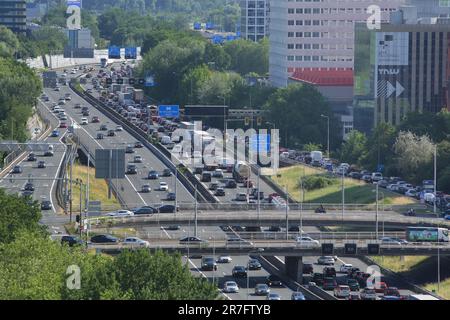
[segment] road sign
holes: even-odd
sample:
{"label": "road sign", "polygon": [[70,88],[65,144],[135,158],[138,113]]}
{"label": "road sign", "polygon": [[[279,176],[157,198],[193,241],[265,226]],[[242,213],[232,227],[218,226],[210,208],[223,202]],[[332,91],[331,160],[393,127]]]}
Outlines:
{"label": "road sign", "polygon": [[81,0],[67,0],[67,6],[77,6],[81,8]]}
{"label": "road sign", "polygon": [[380,247],[379,249],[379,244],[375,244],[373,242],[372,244],[368,244],[367,246],[368,254],[377,255],[378,255],[380,250],[379,251]]}
{"label": "road sign", "polygon": [[144,86],[147,87],[154,87],[155,85],[154,76],[149,73],[146,73],[145,77],[145,81]]}
{"label": "road sign", "polygon": [[346,243],[344,249],[345,247],[345,254],[348,254],[355,255],[357,250],[357,244],[355,243]]}
{"label": "road sign", "polygon": [[95,177],[102,179],[120,179],[125,178],[125,149],[95,149]]}
{"label": "road sign", "polygon": [[137,48],[135,47],[126,47],[125,50],[125,59],[136,59],[137,57]]}
{"label": "road sign", "polygon": [[108,49],[108,58],[111,59],[119,59],[121,58],[120,47],[114,46],[110,46]]}
{"label": "road sign", "polygon": [[179,105],[159,105],[158,108],[158,113],[159,117],[174,118],[178,118],[179,116]]}
{"label": "road sign", "polygon": [[332,243],[324,243],[320,246],[322,247],[322,255],[332,255],[334,252],[334,247]]}

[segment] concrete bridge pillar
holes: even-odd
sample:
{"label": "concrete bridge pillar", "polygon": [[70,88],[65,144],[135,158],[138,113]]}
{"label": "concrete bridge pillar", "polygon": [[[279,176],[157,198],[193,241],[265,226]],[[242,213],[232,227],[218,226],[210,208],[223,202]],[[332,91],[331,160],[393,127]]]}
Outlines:
{"label": "concrete bridge pillar", "polygon": [[285,273],[291,278],[297,282],[301,284],[303,283],[303,266],[302,257],[296,256],[285,256]]}

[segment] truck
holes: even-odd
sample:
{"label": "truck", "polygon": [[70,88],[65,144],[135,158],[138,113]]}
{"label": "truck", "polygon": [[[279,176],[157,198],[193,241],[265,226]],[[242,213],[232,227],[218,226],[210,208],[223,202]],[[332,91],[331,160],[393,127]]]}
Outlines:
{"label": "truck", "polygon": [[144,99],[144,91],[141,89],[134,89],[133,91],[133,95],[134,101],[138,102],[142,102]]}
{"label": "truck", "polygon": [[247,162],[243,161],[239,161],[234,165],[232,173],[233,177],[238,183],[242,183],[244,180],[248,178],[251,173],[251,168],[249,164]]}
{"label": "truck", "polygon": [[310,153],[311,159],[311,165],[317,167],[319,167],[323,158],[323,153],[320,151],[313,151]]}
{"label": "truck", "polygon": [[449,242],[449,231],[447,228],[425,227],[408,227],[406,230],[406,240],[412,242]]}

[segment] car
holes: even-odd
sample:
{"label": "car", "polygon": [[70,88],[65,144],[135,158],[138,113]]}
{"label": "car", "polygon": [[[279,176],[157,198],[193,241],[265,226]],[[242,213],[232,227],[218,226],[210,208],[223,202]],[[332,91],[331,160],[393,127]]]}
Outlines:
{"label": "car", "polygon": [[206,243],[208,242],[198,237],[193,236],[189,236],[181,239],[179,241],[180,244],[199,244]]}
{"label": "car", "polygon": [[138,163],[142,163],[143,161],[143,160],[142,156],[138,155],[137,155],[133,157],[135,158],[134,159],[133,162]]}
{"label": "car", "polygon": [[216,196],[225,196],[225,190],[222,188],[217,188],[214,194]]}
{"label": "car", "polygon": [[93,116],[91,122],[94,123],[99,123],[100,121],[98,116]]}
{"label": "car", "polygon": [[245,267],[243,266],[234,266],[232,270],[232,276],[235,277],[247,277],[247,271]]}
{"label": "car", "polygon": [[234,180],[230,179],[228,179],[227,181],[226,179],[224,186],[225,184],[225,188],[237,188],[237,184]]}
{"label": "car", "polygon": [[113,130],[109,130],[107,135],[110,136],[115,136],[115,131]]}
{"label": "car", "polygon": [[41,210],[50,210],[52,209],[52,205],[51,201],[47,200],[42,200],[41,203]]}
{"label": "car", "polygon": [[377,299],[377,295],[375,289],[370,287],[367,287],[363,289],[361,293],[361,299],[364,300],[375,300]]}
{"label": "car", "polygon": [[258,259],[250,259],[248,263],[248,270],[261,270],[262,268],[262,266]]}
{"label": "car", "polygon": [[15,165],[13,168],[12,173],[17,174],[19,174],[23,172],[23,170],[21,166],[19,165]]}
{"label": "car", "polygon": [[331,256],[320,256],[317,261],[317,264],[322,265],[334,265],[335,261],[333,257]]}
{"label": "car", "polygon": [[341,265],[339,269],[340,273],[346,273],[353,268],[353,265],[351,264],[347,264],[345,263]]}
{"label": "car", "polygon": [[159,186],[159,190],[162,191],[168,191],[169,189],[168,184],[166,182],[162,181],[161,181]]}
{"label": "car", "polygon": [[100,140],[104,139],[104,134],[102,133],[97,133],[96,137],[99,141]]}
{"label": "car", "polygon": [[312,283],[313,281],[316,285],[321,286],[323,283],[324,278],[322,273],[320,273],[314,272],[312,278]]}
{"label": "car", "polygon": [[265,231],[270,232],[281,232],[281,227],[279,226],[271,226]]}
{"label": "car", "polygon": [[231,263],[232,261],[232,260],[231,256],[226,255],[224,256],[219,256],[217,260],[218,263]]}
{"label": "car", "polygon": [[107,130],[107,125],[106,124],[102,124],[99,129],[101,130],[99,131],[107,131],[108,129]]}
{"label": "car", "polygon": [[224,174],[223,176],[223,172],[222,169],[215,169],[213,173],[213,177],[218,178],[223,178]]}
{"label": "car", "polygon": [[357,267],[352,267],[351,269],[347,271],[347,277],[354,278],[356,273],[357,272],[361,270]]}
{"label": "car", "polygon": [[351,291],[358,291],[358,293],[360,289],[359,282],[358,284],[357,280],[353,279],[347,279],[346,283],[348,287],[349,287]]}
{"label": "car", "polygon": [[174,213],[179,210],[178,206],[176,207],[173,205],[163,205],[159,207],[158,210],[159,213]]}
{"label": "car", "polygon": [[313,274],[314,272],[314,268],[313,263],[305,262],[304,261],[302,268],[302,273],[305,274]]}
{"label": "car", "polygon": [[350,292],[348,299],[349,300],[361,300],[361,297],[359,292]]}
{"label": "car", "polygon": [[118,243],[119,241],[119,239],[111,235],[104,235],[100,234],[102,235],[96,235],[92,237],[91,237],[90,241],[93,243]]}
{"label": "car", "polygon": [[30,153],[27,158],[27,161],[36,161],[37,159],[36,155],[34,153]]}
{"label": "car", "polygon": [[264,296],[268,295],[270,293],[270,289],[268,285],[267,284],[259,283],[260,284],[256,284],[255,289],[255,295],[259,296],[263,295]]}
{"label": "car", "polygon": [[217,189],[219,185],[217,182],[213,182],[212,184],[211,182],[208,188],[208,189],[213,191],[217,190]]}
{"label": "car", "polygon": [[247,194],[245,193],[237,193],[236,196],[235,200],[238,201],[245,201],[249,200],[247,198]]}
{"label": "car", "polygon": [[302,247],[307,248],[311,248],[320,247],[320,244],[318,240],[315,240],[310,237],[306,237],[305,236],[301,237],[296,237],[296,245]]}
{"label": "car", "polygon": [[74,106],[75,109],[80,109],[81,108],[81,104],[80,103],[76,103]]}
{"label": "car", "polygon": [[[24,197],[31,197],[33,195],[33,191],[28,190],[24,190],[21,195]],[[31,203],[30,201],[29,203]]]}
{"label": "car", "polygon": [[135,164],[129,164],[127,165],[127,169],[126,173],[129,174],[137,174],[137,168]]}
{"label": "car", "polygon": [[223,292],[228,293],[237,293],[239,292],[239,288],[236,282],[234,281],[227,281],[224,283]]}
{"label": "car", "polygon": [[211,182],[212,178],[212,176],[210,172],[203,172],[201,176],[201,182]]}
{"label": "car", "polygon": [[83,241],[79,238],[77,236],[69,235],[65,235],[61,237],[61,244],[68,244],[69,247],[72,247],[78,245],[82,245],[83,243]]}
{"label": "car", "polygon": [[384,282],[380,281],[381,282],[375,283],[375,288],[374,286],[376,293],[384,293],[385,290],[388,289],[388,285]]}
{"label": "car", "polygon": [[386,296],[394,296],[401,297],[400,293],[397,287],[387,287],[389,288],[385,288],[384,292],[383,290],[383,295]]}
{"label": "car", "polygon": [[59,128],[67,128],[67,123],[65,122],[60,122]]}
{"label": "car", "polygon": [[167,227],[162,227],[166,230],[176,231],[181,229],[180,225],[170,225]]}
{"label": "car", "polygon": [[134,214],[134,212],[128,210],[122,209],[118,210],[114,212],[112,212],[105,214],[108,216],[117,216],[121,217],[128,216],[133,216]]}
{"label": "car", "polygon": [[333,277],[324,277],[322,287],[322,289],[327,291],[330,290],[334,290],[337,286],[337,282],[335,278]]}
{"label": "car", "polygon": [[33,183],[29,182],[27,182],[24,186],[24,190],[27,191],[34,191],[35,189]]}
{"label": "car", "polygon": [[281,296],[277,293],[269,293],[266,298],[266,300],[281,300]]}
{"label": "car", "polygon": [[350,290],[349,286],[345,285],[338,285],[334,290],[334,296],[338,298],[348,298],[350,294]]}
{"label": "car", "polygon": [[289,232],[298,232],[296,233],[300,232],[300,227],[295,225],[296,226],[289,226],[288,231]]}
{"label": "car", "polygon": [[356,279],[362,288],[367,286],[367,279],[370,278],[371,274],[364,272],[357,272]]}
{"label": "car", "polygon": [[299,291],[296,291],[291,294],[291,300],[306,300],[306,299],[303,293]]}
{"label": "car", "polygon": [[59,135],[59,131],[55,129],[55,130],[52,131],[51,136],[52,137],[58,137]]}
{"label": "car", "polygon": [[53,156],[54,154],[55,153],[51,150],[47,150],[44,152],[44,156],[49,157]]}
{"label": "car", "polygon": [[119,126],[116,126],[115,130],[121,132],[119,131],[123,131],[123,127],[121,125],[117,125]]}
{"label": "car", "polygon": [[381,244],[386,245],[402,245],[402,243],[401,243],[395,239],[394,239],[390,237],[383,237],[380,239],[381,243]]}
{"label": "car", "polygon": [[148,241],[140,239],[141,238],[135,237],[128,237],[124,239],[122,243],[124,245],[135,247],[144,247],[146,248],[150,246],[150,244]]}
{"label": "car", "polygon": [[271,287],[279,287],[283,286],[283,284],[281,278],[279,276],[271,274],[266,279],[266,284]]}
{"label": "car", "polygon": [[134,145],[134,148],[143,148],[143,144],[139,141],[136,141]]}
{"label": "car", "polygon": [[133,210],[134,214],[136,215],[145,214],[150,214],[157,213],[158,211],[157,209],[149,206],[144,206]]}
{"label": "car", "polygon": [[327,266],[323,268],[323,271],[324,277],[336,277],[336,271],[334,267]]}
{"label": "car", "polygon": [[141,192],[143,193],[147,193],[151,192],[151,188],[149,184],[146,184],[141,187]]}
{"label": "car", "polygon": [[176,194],[173,192],[169,192],[166,197],[166,200],[171,201],[175,201],[176,199]]}
{"label": "car", "polygon": [[210,271],[217,270],[217,264],[214,258],[212,257],[203,257],[201,263],[201,269],[204,271]]}
{"label": "car", "polygon": [[129,145],[127,147],[126,145],[125,153],[134,153],[135,151],[133,147],[134,146]]}
{"label": "car", "polygon": [[64,105],[67,103],[65,101],[61,100],[58,102],[58,105]]}
{"label": "car", "polygon": [[251,241],[243,239],[238,236],[233,236],[226,239],[226,246],[230,248],[233,247],[237,247],[241,248],[246,247],[253,247],[253,243]]}
{"label": "car", "polygon": [[159,177],[159,175],[157,171],[153,170],[149,171],[148,175],[148,179],[152,180],[160,178]]}
{"label": "car", "polygon": [[82,118],[81,119],[81,125],[87,125],[88,123],[88,118],[84,117]]}

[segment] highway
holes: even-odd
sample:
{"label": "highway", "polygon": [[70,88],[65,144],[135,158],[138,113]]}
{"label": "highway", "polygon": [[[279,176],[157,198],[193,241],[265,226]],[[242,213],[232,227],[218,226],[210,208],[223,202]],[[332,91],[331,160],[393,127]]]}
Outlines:
{"label": "highway", "polygon": [[[147,205],[155,206],[164,203],[175,203],[166,199],[167,192],[158,191],[160,181],[166,182],[169,186],[169,191],[174,191],[175,187],[175,179],[173,176],[169,177],[161,177],[156,180],[147,180],[149,170],[157,170],[160,174],[165,167],[147,148],[135,148],[133,154],[126,154],[126,163],[133,163],[134,156],[139,155],[143,157],[143,163],[135,163],[137,168],[137,174],[127,174],[125,179],[112,179],[113,184],[119,192],[120,196],[123,199],[125,208],[132,208]],[[90,123],[84,126],[80,125],[80,129],[75,129],[75,134],[79,137],[82,144],[91,155],[95,155],[95,149],[124,148],[128,145],[134,145],[136,140],[130,134],[125,131],[115,132],[115,137],[109,137],[106,135],[107,131],[103,131],[104,135],[104,139],[96,139],[101,124],[106,124],[108,129],[115,129],[118,124],[108,118],[77,95],[67,86],[62,86],[59,92],[49,89],[44,90],[50,98],[49,106],[52,103],[57,103],[59,98],[67,93],[71,94],[72,100],[68,101],[64,108],[69,119],[74,122],[80,124],[82,116],[81,109],[75,109],[75,104],[79,103],[83,106],[89,106],[90,114],[88,118],[90,122],[93,116],[98,116],[101,123]],[[182,203],[186,201],[192,204],[193,198],[179,181],[177,184],[177,192],[178,202]],[[141,190],[143,184],[150,184],[152,191],[149,193],[142,193]],[[62,71],[57,74],[61,75]]]}
{"label": "highway", "polygon": [[[36,152],[37,161],[27,161],[28,153],[24,159],[18,163],[23,169],[22,173],[11,173],[5,176],[0,182],[0,186],[10,193],[21,193],[25,184],[30,180],[33,184],[35,189],[31,198],[40,202],[44,200],[50,200],[52,204],[52,209],[43,211],[43,216],[54,215],[58,210],[58,205],[55,197],[56,183],[56,179],[66,150],[65,146],[61,141],[62,137],[66,134],[66,129],[58,129],[60,133],[59,137],[50,137],[52,136],[43,137],[42,141],[54,145],[54,156],[44,156],[44,151]],[[44,105],[40,100],[37,107],[49,113],[49,118],[52,129],[58,127],[59,121]],[[46,162],[46,168],[38,168],[37,163],[42,160]]]}
{"label": "highway", "polygon": [[[227,203],[240,202],[236,200],[236,196],[238,193],[242,193],[246,194],[248,191],[247,186],[240,182],[235,189],[224,188],[225,192],[225,196],[216,196],[217,201]],[[223,169],[223,178],[212,177],[211,182],[200,182],[200,183],[204,185],[206,189],[209,189],[210,184],[214,183],[218,185],[219,187],[223,187],[226,180],[229,179],[233,179],[232,174]],[[259,183],[260,191],[264,192],[265,197],[275,192],[272,188],[261,179],[260,179]],[[98,99],[100,96],[100,90],[95,90],[93,85],[91,81],[86,82],[88,83],[81,85],[86,89],[92,89],[92,96]],[[182,162],[187,164],[191,171],[194,172],[194,165],[193,161]],[[156,131],[160,128],[164,127],[155,123],[149,127]],[[257,186],[257,177],[252,173],[251,180],[256,188]],[[227,158],[234,158],[230,150],[233,150],[227,145]],[[120,68],[120,63],[110,64],[108,68],[110,71],[111,67]],[[201,180],[201,175],[197,173],[197,177],[199,181]],[[267,202],[267,199],[261,201],[262,203]],[[94,70],[98,72],[98,66]],[[212,195],[215,191],[210,191]],[[97,74],[93,71],[92,74]],[[91,78],[95,80],[95,77]],[[221,145],[216,147],[222,147]]]}

